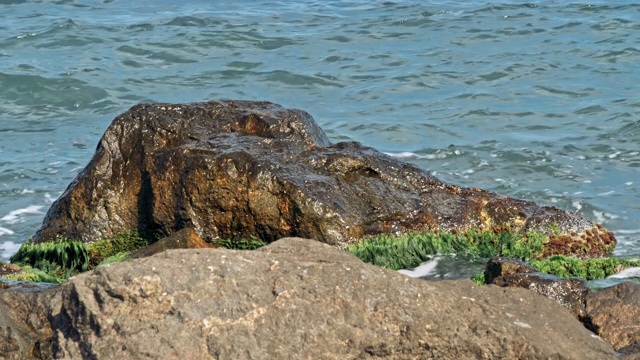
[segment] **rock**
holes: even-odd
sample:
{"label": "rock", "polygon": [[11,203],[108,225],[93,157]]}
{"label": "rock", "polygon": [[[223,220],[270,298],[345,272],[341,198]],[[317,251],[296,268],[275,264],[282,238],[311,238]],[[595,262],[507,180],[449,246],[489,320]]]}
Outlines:
{"label": "rock", "polygon": [[496,278],[510,275],[518,273],[532,273],[539,272],[539,270],[532,266],[522,261],[515,259],[504,257],[494,257],[487,262],[484,273],[486,284],[492,284]]}
{"label": "rock", "polygon": [[59,304],[59,286],[24,287],[17,286],[5,289],[0,289],[0,359],[48,359],[53,358],[53,332],[49,322],[49,315]]}
{"label": "rock", "polygon": [[0,262],[0,276],[4,276],[18,273],[22,271],[22,269],[18,266],[10,263],[6,263]]}
{"label": "rock", "polygon": [[171,235],[152,244],[133,251],[129,254],[129,258],[133,259],[146,257],[171,249],[190,249],[211,248],[216,247],[212,244],[208,243],[198,236],[192,228],[186,228]]}
{"label": "rock", "polygon": [[630,346],[625,352],[629,352],[633,348],[637,350],[639,346],[632,347],[632,345],[640,340],[640,285],[627,281],[598,291],[594,291],[589,294],[586,299],[586,317],[585,324],[597,334],[612,344],[614,349],[618,350]]}
{"label": "rock", "polygon": [[49,210],[42,226],[33,238],[34,242],[48,241],[58,235],[89,242],[133,230],[157,232],[166,235],[189,226],[205,239],[221,238],[232,239],[254,236],[268,242],[287,236],[304,236],[332,244],[348,242],[366,235],[423,230],[509,229],[513,231],[535,230],[551,236],[549,253],[569,251],[577,247],[587,250],[584,256],[592,256],[611,251],[615,243],[615,237],[577,214],[473,188],[462,188],[444,183],[424,171],[355,142],[332,144],[306,111],[286,109],[268,102],[214,101],[194,104],[145,104],[135,106],[115,119],[103,136],[91,161]]}
{"label": "rock", "polygon": [[519,287],[527,289],[551,299],[565,307],[578,319],[583,319],[585,315],[585,299],[590,290],[585,279],[579,278],[562,278],[547,274],[526,272],[528,273],[518,273],[495,278],[491,283],[503,287]]}
{"label": "rock", "polygon": [[73,278],[61,286],[37,292],[0,290],[0,358],[16,359],[137,358],[341,358],[385,358],[404,359],[427,358],[511,358],[614,359],[612,347],[592,334],[556,303],[520,288],[479,287],[467,280],[432,282],[409,278],[396,272],[366,264],[345,252],[313,240],[288,237],[255,251],[217,249],[169,250],[153,256],[128,262],[107,264]]}
{"label": "rock", "polygon": [[596,338],[567,312],[554,302],[522,289],[479,287],[468,281],[429,282],[406,277],[396,272],[363,263],[347,253],[312,240],[290,238],[281,240],[255,251],[243,251],[220,249],[172,250],[147,258],[100,267],[95,271],[79,275],[62,286],[61,311],[53,317],[55,356],[61,358],[158,358],[171,357],[243,359],[254,358],[389,358],[404,359],[427,358],[524,358],[602,359],[615,357],[609,344]]}
{"label": "rock", "polygon": [[630,360],[634,359],[635,360],[640,358],[640,340],[638,340],[633,343],[633,344],[626,346],[622,348],[617,351],[617,355],[618,360]]}

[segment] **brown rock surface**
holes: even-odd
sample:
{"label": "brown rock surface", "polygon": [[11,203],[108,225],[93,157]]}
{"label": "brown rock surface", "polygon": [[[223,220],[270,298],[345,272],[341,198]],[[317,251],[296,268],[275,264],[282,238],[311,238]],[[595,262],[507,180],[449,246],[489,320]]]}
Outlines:
{"label": "brown rock surface", "polygon": [[212,244],[208,243],[196,234],[194,230],[190,228],[186,228],[179,231],[150,245],[141,248],[133,251],[128,255],[132,259],[147,257],[171,249],[189,249],[212,248],[216,247]]}
{"label": "brown rock surface", "polygon": [[243,251],[220,249],[170,250],[147,258],[101,266],[94,271],[78,275],[59,287],[38,292],[0,290],[0,358],[17,359],[49,358],[72,359],[140,358],[241,359],[257,358],[334,359],[464,359],[475,358],[498,359],[614,359],[614,352],[610,345],[591,333],[555,302],[520,288],[479,287],[468,280],[433,282],[409,278],[396,272],[366,264],[345,252],[313,240],[290,238],[281,240],[255,251]]}
{"label": "brown rock surface", "polygon": [[107,355],[114,358],[247,358],[350,359],[359,358],[434,359],[490,358],[495,359],[600,359],[613,358],[614,354],[610,346],[592,334],[556,303],[522,289],[500,289],[493,287],[478,287],[469,281],[430,282],[409,278],[395,272],[363,263],[349,254],[312,240],[292,238],[281,240],[255,251],[236,251],[219,249],[173,250],[135,261],[104,266],[93,272],[80,275],[63,286],[62,309],[54,321],[56,355],[65,358],[101,358]]}
{"label": "brown rock surface", "polygon": [[59,304],[59,286],[21,286],[22,283],[13,282],[13,287],[5,289],[0,289],[0,359],[14,359],[18,360],[35,358],[40,359],[48,359],[53,357],[52,349],[53,339],[53,332],[49,323],[49,315]]}
{"label": "brown rock surface", "polygon": [[[593,291],[587,296],[586,303],[586,312],[587,316],[585,323],[596,333],[611,343],[616,350],[629,346],[627,352],[631,351],[632,345],[640,341],[640,285],[628,281],[597,291]],[[640,358],[640,353],[637,353],[638,358]],[[638,349],[637,344],[634,349]]]}
{"label": "brown rock surface", "polygon": [[487,262],[484,273],[486,284],[492,284],[496,278],[519,273],[532,273],[539,272],[539,270],[525,262],[516,259],[504,257],[494,257]]}
{"label": "brown rock surface", "polygon": [[452,230],[506,228],[516,231],[536,230],[552,236],[550,253],[578,250],[585,256],[594,256],[611,250],[615,242],[614,236],[574,213],[504,196],[474,188],[462,188],[444,183],[414,166],[397,160],[355,142],[332,144],[306,111],[285,109],[269,102],[215,101],[206,103],[182,104],[147,104],[135,106],[115,119],[102,138],[91,161],[50,209],[41,228],[34,237],[35,242],[50,240],[58,235],[89,242],[134,229],[170,234],[185,227],[191,227],[205,239],[255,236],[268,242],[287,236],[303,236],[329,243],[347,242],[371,234],[428,229]]}

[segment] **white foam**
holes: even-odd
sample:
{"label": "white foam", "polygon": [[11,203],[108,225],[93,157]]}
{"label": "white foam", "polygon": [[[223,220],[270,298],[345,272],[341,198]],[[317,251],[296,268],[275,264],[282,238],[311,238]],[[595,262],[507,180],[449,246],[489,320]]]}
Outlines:
{"label": "white foam", "polygon": [[11,230],[6,228],[0,227],[0,236],[5,235],[11,235],[15,233]]}
{"label": "white foam", "polygon": [[625,278],[640,277],[640,267],[632,267],[624,270],[608,277],[609,278]]}
{"label": "white foam", "polygon": [[48,193],[45,193],[45,198],[48,202],[52,203],[57,199],[55,198]]}
{"label": "white foam", "polygon": [[437,157],[434,155],[420,155],[412,152],[408,152],[392,153],[385,152],[385,154],[394,157],[404,159],[408,158],[425,159],[434,159]]}
{"label": "white foam", "polygon": [[25,189],[27,188],[23,189],[20,192],[21,195],[28,194],[32,194],[36,192],[32,189]]}
{"label": "white foam", "polygon": [[424,263],[412,270],[399,270],[397,271],[405,275],[413,278],[417,278],[429,275],[433,273],[439,261],[440,260],[436,257]]}
{"label": "white foam", "polygon": [[30,205],[25,208],[14,210],[10,212],[6,215],[0,219],[0,220],[9,224],[13,224],[20,221],[20,215],[27,214],[41,214],[43,213],[39,210],[44,207],[40,205]]}
{"label": "white foam", "polygon": [[10,257],[17,252],[21,245],[22,244],[18,244],[11,241],[7,241],[1,244],[0,245],[0,255],[4,258],[8,258]]}
{"label": "white foam", "polygon": [[630,229],[632,230],[626,229],[620,229],[615,231],[617,235],[618,234],[628,234],[626,235],[633,234],[640,234],[640,229]]}
{"label": "white foam", "polygon": [[575,200],[572,203],[572,205],[577,209],[575,210],[580,211],[582,208],[582,206],[580,202],[581,201]]}

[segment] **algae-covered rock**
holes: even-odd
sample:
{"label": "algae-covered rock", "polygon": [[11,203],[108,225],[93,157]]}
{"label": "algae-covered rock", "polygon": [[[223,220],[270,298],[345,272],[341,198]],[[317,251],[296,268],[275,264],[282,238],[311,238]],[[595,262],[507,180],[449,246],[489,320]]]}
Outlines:
{"label": "algae-covered rock", "polygon": [[166,235],[189,226],[206,240],[256,237],[267,242],[286,236],[302,236],[333,244],[353,242],[367,235],[416,231],[456,231],[504,229],[515,232],[535,231],[550,237],[549,253],[579,253],[584,256],[593,256],[611,251],[615,242],[614,236],[574,213],[473,188],[464,188],[444,183],[422,170],[355,142],[332,144],[308,113],[265,102],[235,101],[215,101],[204,103],[182,104],[145,104],[135,106],[115,119],[104,134],[91,161],[52,206],[33,241],[44,242],[59,236],[89,242],[113,236],[119,232],[135,230],[155,232]]}

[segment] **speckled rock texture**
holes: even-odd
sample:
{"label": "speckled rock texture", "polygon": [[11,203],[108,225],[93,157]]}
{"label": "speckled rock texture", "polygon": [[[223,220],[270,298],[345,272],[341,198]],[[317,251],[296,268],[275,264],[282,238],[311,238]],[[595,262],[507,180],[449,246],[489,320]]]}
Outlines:
{"label": "speckled rock texture", "polygon": [[365,235],[423,230],[507,229],[511,231],[535,230],[551,236],[546,254],[571,253],[586,257],[601,255],[612,250],[616,241],[613,235],[574,213],[504,196],[474,188],[463,188],[444,183],[420,169],[355,142],[332,143],[308,113],[265,102],[235,101],[213,101],[204,103],[180,104],[144,104],[135,106],[115,119],[104,134],[91,161],[49,210],[42,226],[33,238],[34,242],[46,241],[61,235],[87,243],[130,230],[149,231],[167,235],[186,227],[194,228],[197,234],[206,240],[218,237],[228,239],[255,236],[267,242],[288,236],[308,237],[332,244],[354,241]]}
{"label": "speckled rock texture", "polygon": [[399,273],[363,263],[347,253],[313,240],[290,238],[281,240],[255,251],[238,251],[218,249],[174,250],[131,262],[112,264],[78,276],[62,287],[60,312],[53,315],[55,356],[68,359],[85,358],[298,359],[585,359],[615,358],[611,346],[588,331],[564,308],[552,301],[523,289],[513,288],[479,287],[469,281],[430,282],[406,277]]}

